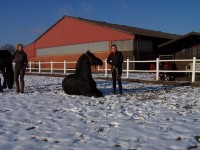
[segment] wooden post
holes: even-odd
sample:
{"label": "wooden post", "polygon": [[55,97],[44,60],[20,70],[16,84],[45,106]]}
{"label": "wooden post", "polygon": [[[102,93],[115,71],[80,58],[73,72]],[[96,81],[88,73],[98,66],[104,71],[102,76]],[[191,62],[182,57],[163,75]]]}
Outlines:
{"label": "wooden post", "polygon": [[158,82],[159,78],[159,58],[157,58],[156,61],[156,79]]}
{"label": "wooden post", "polygon": [[41,73],[41,63],[40,60],[38,66],[39,64],[39,73]]}
{"label": "wooden post", "polygon": [[105,77],[108,77],[108,68],[107,59],[105,59]]}
{"label": "wooden post", "polygon": [[64,60],[64,76],[66,73],[66,60]]}
{"label": "wooden post", "polygon": [[192,75],[192,82],[195,82],[195,78],[196,66],[196,57],[193,57],[193,62]]}
{"label": "wooden post", "polygon": [[129,78],[129,59],[127,59],[127,78]]}
{"label": "wooden post", "polygon": [[51,74],[53,74],[53,61],[51,61]]}
{"label": "wooden post", "polygon": [[29,73],[31,73],[31,68],[32,64],[30,60],[29,65]]}

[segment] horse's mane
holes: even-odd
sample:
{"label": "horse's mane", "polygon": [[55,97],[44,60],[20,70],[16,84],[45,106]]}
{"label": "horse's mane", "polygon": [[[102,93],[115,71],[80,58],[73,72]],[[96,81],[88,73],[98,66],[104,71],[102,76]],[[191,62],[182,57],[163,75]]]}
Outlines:
{"label": "horse's mane", "polygon": [[76,66],[75,74],[78,75],[82,74],[83,73],[91,74],[91,68],[89,58],[85,55],[87,54],[82,54],[80,58],[78,60]]}

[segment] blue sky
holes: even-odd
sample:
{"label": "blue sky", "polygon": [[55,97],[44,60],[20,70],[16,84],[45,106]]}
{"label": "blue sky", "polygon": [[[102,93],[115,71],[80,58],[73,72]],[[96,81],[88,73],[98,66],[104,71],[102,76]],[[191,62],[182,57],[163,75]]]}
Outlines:
{"label": "blue sky", "polygon": [[200,0],[0,0],[0,47],[6,44],[10,44],[23,43],[26,45],[32,42],[46,30],[50,27],[59,19],[64,15],[68,15],[73,16],[119,24],[127,25],[131,26],[177,34],[185,34],[192,31],[200,32]]}

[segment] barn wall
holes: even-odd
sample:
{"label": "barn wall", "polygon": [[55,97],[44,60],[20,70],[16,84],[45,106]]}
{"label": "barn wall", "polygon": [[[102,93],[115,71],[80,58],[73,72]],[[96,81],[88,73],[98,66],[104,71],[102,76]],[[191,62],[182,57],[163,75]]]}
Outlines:
{"label": "barn wall", "polygon": [[[175,59],[193,59],[193,57],[197,57],[195,58],[200,59],[200,45],[196,45],[190,48],[184,49],[176,53],[175,54]],[[192,62],[176,62],[177,71],[178,70],[185,70],[187,65]]]}
{"label": "barn wall", "polygon": [[[85,44],[86,43],[95,43],[107,41],[109,42],[109,47],[103,50],[94,51],[94,53],[98,55],[101,53],[103,54],[102,60],[103,59],[107,58],[112,41],[129,40],[134,40],[134,35],[132,35],[119,31],[114,30],[106,27],[100,26],[86,22],[71,18],[66,17],[62,19],[51,28],[33,43],[25,47],[25,50],[27,53],[29,60],[34,61],[63,61],[67,58],[73,60],[77,60],[81,53],[84,53],[79,50],[70,53],[65,53],[58,55],[59,53],[53,52],[56,53],[52,56],[48,55],[48,53],[44,52],[43,57],[40,57],[36,55],[37,53],[37,49],[43,49],[47,50],[50,49],[51,51],[56,51],[56,48],[63,47]],[[55,46],[55,50],[54,49]]]}
{"label": "barn wall", "polygon": [[133,39],[133,35],[132,35],[118,31],[103,27],[95,25],[96,24],[91,24],[87,22],[80,21],[76,19],[70,18],[65,17],[59,22],[54,26],[38,40],[36,41],[35,46],[36,49],[50,47],[68,45],[78,44],[92,42],[105,41],[120,40],[129,39]]}
{"label": "barn wall", "polygon": [[25,47],[24,48],[24,49],[27,54],[28,58],[36,57],[35,56],[35,50],[34,43],[33,43]]}
{"label": "barn wall", "polygon": [[[85,52],[86,46],[84,45],[90,46],[94,43],[110,43],[105,45],[105,49],[90,50],[93,52],[99,57],[104,60],[108,56],[111,44],[116,44],[121,52],[122,51],[124,55],[124,59],[137,60],[146,60],[153,59],[157,55],[154,50],[155,46],[154,39],[152,38],[141,38],[135,39],[135,35],[124,32],[110,28],[91,23],[81,20],[74,18],[68,17],[64,17],[53,26],[45,33],[40,37],[32,44],[28,45],[25,49],[28,55],[30,61],[40,61],[44,62],[49,61],[53,61],[60,62],[65,60],[68,61],[77,61],[81,54]],[[143,66],[138,66],[138,68],[144,68],[146,69],[150,67],[147,65]],[[73,47],[80,47],[80,49],[74,50]],[[130,67],[135,69],[135,63]]]}

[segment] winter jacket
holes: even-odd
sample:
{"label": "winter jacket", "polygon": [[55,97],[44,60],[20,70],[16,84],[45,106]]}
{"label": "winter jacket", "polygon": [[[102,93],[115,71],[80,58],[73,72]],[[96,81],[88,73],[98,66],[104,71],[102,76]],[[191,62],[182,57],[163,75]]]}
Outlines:
{"label": "winter jacket", "polygon": [[110,54],[107,59],[107,63],[111,65],[112,65],[111,69],[115,68],[119,68],[117,69],[121,71],[122,69],[123,60],[123,56],[121,52],[117,51],[113,54],[114,53],[110,53]]}
{"label": "winter jacket", "polygon": [[28,62],[27,54],[23,51],[19,51],[17,50],[14,54],[13,58],[14,56],[15,67],[21,69],[23,68],[24,70],[27,66]]}

